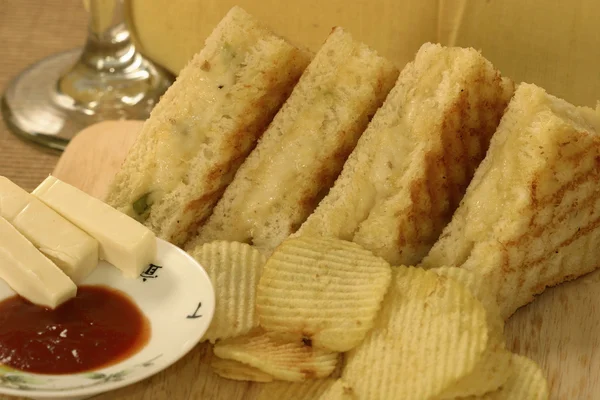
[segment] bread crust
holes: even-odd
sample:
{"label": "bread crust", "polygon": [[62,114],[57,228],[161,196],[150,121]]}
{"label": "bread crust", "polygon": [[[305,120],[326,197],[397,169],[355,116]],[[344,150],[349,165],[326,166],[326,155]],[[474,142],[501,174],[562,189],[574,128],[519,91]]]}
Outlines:
{"label": "bread crust", "polygon": [[181,72],[175,83],[170,87],[144,124],[138,138],[112,183],[106,200],[109,204],[144,223],[160,237],[178,245],[183,245],[210,213],[242,162],[252,149],[278,109],[288,96],[310,59],[310,54],[293,46],[275,35],[239,7],[234,7],[218,25],[208,38],[204,47]]}

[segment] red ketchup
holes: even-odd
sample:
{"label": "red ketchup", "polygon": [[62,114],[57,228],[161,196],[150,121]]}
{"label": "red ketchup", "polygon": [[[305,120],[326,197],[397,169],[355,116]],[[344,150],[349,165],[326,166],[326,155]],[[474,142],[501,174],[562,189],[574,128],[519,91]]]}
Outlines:
{"label": "red ketchup", "polygon": [[102,286],[80,286],[76,297],[69,300],[53,310],[37,306],[18,296],[14,296],[0,302],[0,363],[15,369],[39,374],[64,374],[84,372],[112,365],[133,355],[146,345],[150,336],[150,323],[141,311],[125,293]]}

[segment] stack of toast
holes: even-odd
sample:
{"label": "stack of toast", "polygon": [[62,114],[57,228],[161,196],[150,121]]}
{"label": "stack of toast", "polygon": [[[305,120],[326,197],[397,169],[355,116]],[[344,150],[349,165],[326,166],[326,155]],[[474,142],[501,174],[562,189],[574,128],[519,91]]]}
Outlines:
{"label": "stack of toast", "polygon": [[155,108],[111,186],[106,202],[143,223],[159,236],[193,253],[198,247],[218,239],[250,244],[268,257],[289,236],[331,237],[355,242],[393,265],[418,265],[427,269],[450,265],[482,273],[506,318],[546,288],[597,269],[600,252],[600,184],[600,110],[573,106],[533,85],[512,83],[475,49],[446,47],[429,43],[423,45],[413,61],[399,71],[393,64],[340,28],[335,28],[315,55],[275,35],[240,8],[235,6],[210,35],[203,50],[193,58]]}

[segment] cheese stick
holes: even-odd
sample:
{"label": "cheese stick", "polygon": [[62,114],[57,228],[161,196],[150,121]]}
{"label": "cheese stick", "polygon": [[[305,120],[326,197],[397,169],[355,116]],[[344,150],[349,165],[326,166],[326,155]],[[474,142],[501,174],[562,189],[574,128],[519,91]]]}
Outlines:
{"label": "cheese stick", "polygon": [[68,276],[76,283],[82,282],[98,264],[98,242],[90,236],[33,196],[5,177],[0,176],[0,216],[7,220],[39,250],[52,261]]}
{"label": "cheese stick", "polygon": [[99,245],[99,256],[121,270],[126,277],[137,277],[154,259],[156,255],[156,239],[153,233],[138,222],[97,199],[70,185],[50,175],[32,193],[43,202],[98,241]]}
{"label": "cheese stick", "polygon": [[16,293],[33,303],[44,307],[55,308],[70,298],[75,297],[77,290],[76,285],[53,263],[40,252],[14,227],[5,219],[0,216],[0,278],[6,282]]}

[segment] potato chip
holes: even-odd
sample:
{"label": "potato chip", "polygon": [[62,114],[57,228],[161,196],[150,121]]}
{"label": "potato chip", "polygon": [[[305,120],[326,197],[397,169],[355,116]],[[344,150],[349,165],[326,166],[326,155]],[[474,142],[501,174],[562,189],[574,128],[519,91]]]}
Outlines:
{"label": "potato chip", "polygon": [[285,382],[281,381],[265,384],[260,386],[260,391],[257,400],[311,400],[320,399],[322,394],[326,392],[336,381],[335,379],[327,378],[325,379],[314,379],[303,382]]}
{"label": "potato chip", "polygon": [[461,268],[449,267],[442,267],[430,270],[441,276],[447,277],[462,285],[474,295],[482,304],[486,310],[486,319],[489,331],[489,339],[486,351],[472,373],[462,378],[445,390],[438,398],[443,399],[451,399],[475,395],[481,395],[497,389],[506,382],[512,372],[511,365],[511,353],[505,348],[504,323],[495,299],[486,288],[481,275]]}
{"label": "potato chip", "polygon": [[276,379],[288,381],[303,381],[309,379],[323,378],[329,376],[334,370],[338,361],[338,353],[314,348],[300,340],[292,342],[281,341],[260,329],[243,336],[219,341],[214,347],[214,352],[219,358],[235,360],[259,369],[271,375]]}
{"label": "potato chip", "polygon": [[345,354],[347,353],[340,353],[339,355],[338,362],[335,369],[329,377],[330,378],[335,378],[333,379],[341,378],[341,377],[345,363]]}
{"label": "potato chip", "polygon": [[311,341],[313,347],[342,352],[349,350],[359,344],[372,326],[391,278],[391,270],[388,263],[356,244],[338,239],[300,237],[287,240],[278,247],[266,264],[258,287],[257,300],[257,309],[261,326],[270,332],[279,332],[290,341],[303,337]]}
{"label": "potato chip", "polygon": [[396,267],[391,284],[373,328],[359,346],[349,352],[342,377],[354,390],[359,399],[428,399],[435,398],[460,379],[472,373],[484,354],[488,343],[488,329],[486,321],[486,312],[482,304],[464,287],[453,280],[419,268],[407,267]]}
{"label": "potato chip", "polygon": [[211,366],[214,372],[221,377],[233,380],[264,382],[272,382],[274,377],[258,369],[234,360],[230,360],[213,357],[211,361]]}
{"label": "potato chip", "polygon": [[215,241],[198,247],[189,253],[204,267],[208,274],[214,287],[216,299],[214,316],[209,328],[202,339],[213,343],[218,339],[222,339],[239,336],[245,334],[254,328],[258,327],[258,319],[255,308],[256,290],[266,259],[261,253],[249,245],[235,242]]}
{"label": "potato chip", "polygon": [[501,316],[499,307],[493,294],[488,290],[488,286],[484,284],[483,277],[481,274],[461,268],[445,266],[429,270],[441,276],[450,278],[461,284],[469,290],[482,304],[486,310],[488,317],[488,324],[491,324],[492,328],[500,330],[503,334],[504,326],[504,321]]}
{"label": "potato chip", "polygon": [[337,379],[335,382],[318,400],[359,400],[353,388],[346,382],[342,379]]}
{"label": "potato chip", "polygon": [[549,399],[549,393],[548,384],[539,366],[532,360],[526,357],[516,354],[512,354],[511,358],[512,372],[505,384],[497,391],[480,396],[475,396],[462,399],[460,400],[545,400]]}

